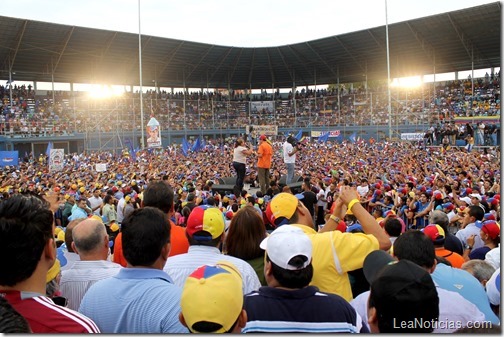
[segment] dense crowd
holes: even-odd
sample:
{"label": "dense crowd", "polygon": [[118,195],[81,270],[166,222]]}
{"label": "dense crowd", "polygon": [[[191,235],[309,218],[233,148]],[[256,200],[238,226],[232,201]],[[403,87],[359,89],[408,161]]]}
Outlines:
{"label": "dense crowd", "polygon": [[[210,143],[199,151],[186,154],[177,146],[116,154],[104,152],[66,154],[63,171],[48,171],[48,157],[27,155],[17,167],[3,167],[0,178],[0,255],[13,257],[0,263],[4,273],[0,280],[1,309],[8,312],[0,331],[137,333],[160,332],[391,332],[399,328],[390,322],[400,322],[400,331],[447,332],[462,330],[494,331],[499,324],[500,280],[500,147],[467,149],[455,147],[422,147],[410,142],[299,142],[293,173],[301,182],[300,192],[280,181],[288,173],[284,160],[285,141],[272,141],[261,135],[258,149],[240,140],[235,141],[246,149],[245,188],[226,193],[217,193],[222,178],[235,176],[233,139]],[[269,170],[259,170],[263,145],[273,149]],[[429,326],[407,326],[415,317],[433,321]],[[257,187],[259,172],[268,172],[267,186]],[[15,316],[19,330],[7,330]]]}
{"label": "dense crowd", "polygon": [[[160,121],[162,130],[195,130],[239,128],[245,125],[271,124],[281,126],[307,127],[315,126],[388,125],[388,102],[385,87],[369,89],[352,87],[339,90],[311,89],[282,94],[278,92],[255,94],[231,91],[226,93],[215,91],[179,92],[169,93],[163,90],[149,91],[143,95],[145,116],[153,115]],[[13,99],[11,107],[9,86],[0,86],[1,107],[0,128],[2,134],[14,136],[40,136],[70,134],[77,132],[95,131],[108,132],[115,130],[115,125],[120,126],[121,130],[140,130],[138,93],[126,93],[122,98],[92,99],[81,93],[57,92],[39,96],[31,87],[13,86]],[[473,96],[472,81],[460,80],[436,83],[434,90],[408,89],[392,89],[392,125],[430,125],[453,120],[458,117],[500,116],[500,77],[496,76],[475,79]],[[273,101],[273,109],[254,111],[250,105],[257,101]],[[115,123],[103,123],[104,118]]]}

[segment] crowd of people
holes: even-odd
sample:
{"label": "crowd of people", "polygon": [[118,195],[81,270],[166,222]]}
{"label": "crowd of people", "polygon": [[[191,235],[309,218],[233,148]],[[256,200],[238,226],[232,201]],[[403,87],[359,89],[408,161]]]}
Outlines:
{"label": "crowd of people", "polygon": [[[408,142],[368,141],[319,142],[297,141],[292,136],[277,140],[261,134],[255,147],[240,138],[206,145],[202,150],[185,154],[176,146],[116,154],[105,152],[66,154],[62,171],[49,171],[47,157],[27,155],[16,167],[4,167],[0,175],[0,255],[8,258],[1,259],[0,296],[2,309],[0,332],[160,333],[217,332],[409,332],[500,331],[500,147],[483,148],[435,147],[424,148]],[[233,192],[222,192],[218,185],[227,177],[237,177]]]}
{"label": "crowd of people", "polygon": [[[310,89],[282,94],[278,91],[271,93],[261,90],[261,94],[253,94],[235,91],[225,93],[218,91],[176,92],[172,93],[161,90],[147,92],[143,97],[143,105],[147,116],[154,115],[160,123],[162,130],[196,130],[240,128],[244,125],[277,125],[281,127],[291,127],[373,125],[389,125],[388,100],[386,87],[369,88],[353,87],[334,89]],[[11,103],[9,85],[0,87],[2,102],[0,118],[0,134],[10,136],[40,136],[63,135],[93,131],[107,132],[114,131],[117,125],[122,130],[141,130],[139,117],[140,103],[138,93],[126,93],[121,97],[105,99],[91,99],[83,93],[58,92],[39,95],[30,87],[14,85]],[[458,117],[500,116],[500,78],[498,74],[474,80],[474,92],[471,79],[435,83],[434,90],[410,89],[392,89],[392,123],[396,125],[433,125],[437,123],[453,121]],[[274,108],[254,110],[250,107],[257,101],[271,101]],[[111,122],[102,123],[105,119]]]}

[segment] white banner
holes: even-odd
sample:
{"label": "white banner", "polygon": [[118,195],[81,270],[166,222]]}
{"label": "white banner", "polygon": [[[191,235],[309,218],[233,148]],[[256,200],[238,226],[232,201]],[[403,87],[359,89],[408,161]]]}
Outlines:
{"label": "white banner", "polygon": [[423,139],[425,133],[401,133],[401,140],[416,141],[424,140]]}
{"label": "white banner", "polygon": [[95,168],[97,172],[105,172],[107,169],[107,164],[105,163],[100,163],[95,165]]}
{"label": "white banner", "polygon": [[63,170],[64,166],[64,149],[52,149],[50,150],[49,163],[49,171],[52,172],[59,171]]}
{"label": "white banner", "polygon": [[278,133],[278,126],[274,125],[251,125],[251,126],[253,130],[251,134],[253,138],[258,137],[263,134],[267,135],[268,136],[276,136]]}
{"label": "white banner", "polygon": [[[316,138],[324,135],[328,132],[326,131],[311,131],[311,137],[312,137]],[[340,130],[332,130],[334,131],[329,131],[329,137],[340,137]]]}
{"label": "white banner", "polygon": [[251,112],[254,113],[261,113],[263,110],[264,108],[265,113],[272,113],[274,110],[274,102],[272,101],[262,101],[258,102],[251,102]]}
{"label": "white banner", "polygon": [[150,125],[152,126],[147,126],[148,137],[147,140],[147,147],[150,148],[156,148],[161,147],[161,133],[160,126],[154,125]]}

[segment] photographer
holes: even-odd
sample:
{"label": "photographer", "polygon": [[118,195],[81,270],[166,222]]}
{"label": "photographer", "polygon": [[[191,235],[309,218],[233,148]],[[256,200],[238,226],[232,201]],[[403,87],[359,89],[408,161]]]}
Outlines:
{"label": "photographer", "polygon": [[296,138],[291,135],[289,135],[283,145],[283,150],[284,162],[287,168],[286,185],[288,185],[292,182],[294,175],[295,168],[296,152],[300,151],[300,146]]}

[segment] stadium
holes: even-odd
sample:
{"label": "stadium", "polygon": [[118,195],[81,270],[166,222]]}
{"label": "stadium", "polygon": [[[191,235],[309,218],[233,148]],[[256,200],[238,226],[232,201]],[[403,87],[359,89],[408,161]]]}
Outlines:
{"label": "stadium", "polygon": [[[0,17],[2,31],[0,56],[3,66],[0,75],[7,83],[3,88],[3,105],[1,149],[38,154],[44,153],[49,142],[68,153],[98,150],[120,150],[130,143],[134,149],[144,146],[141,135],[152,116],[160,123],[161,145],[180,144],[185,137],[191,142],[197,138],[214,139],[251,133],[256,137],[261,131],[271,136],[302,132],[303,136],[315,138],[329,132],[331,140],[342,140],[354,135],[362,139],[420,139],[429,127],[446,122],[500,124],[500,118],[501,4],[494,3],[388,25],[391,79],[430,74],[431,79],[416,87],[391,87],[390,100],[387,90],[387,50],[385,26],[285,46],[258,48],[228,47],[142,35],[142,100],[139,93],[138,35],[6,17]],[[92,83],[112,93],[117,85],[127,89],[121,96],[91,97],[76,89],[80,83]],[[51,83],[66,90],[38,90],[37,82]],[[444,73],[455,73],[455,81],[435,81]],[[485,76],[469,77],[477,69],[489,69]],[[32,84],[17,87],[21,80]]]}

